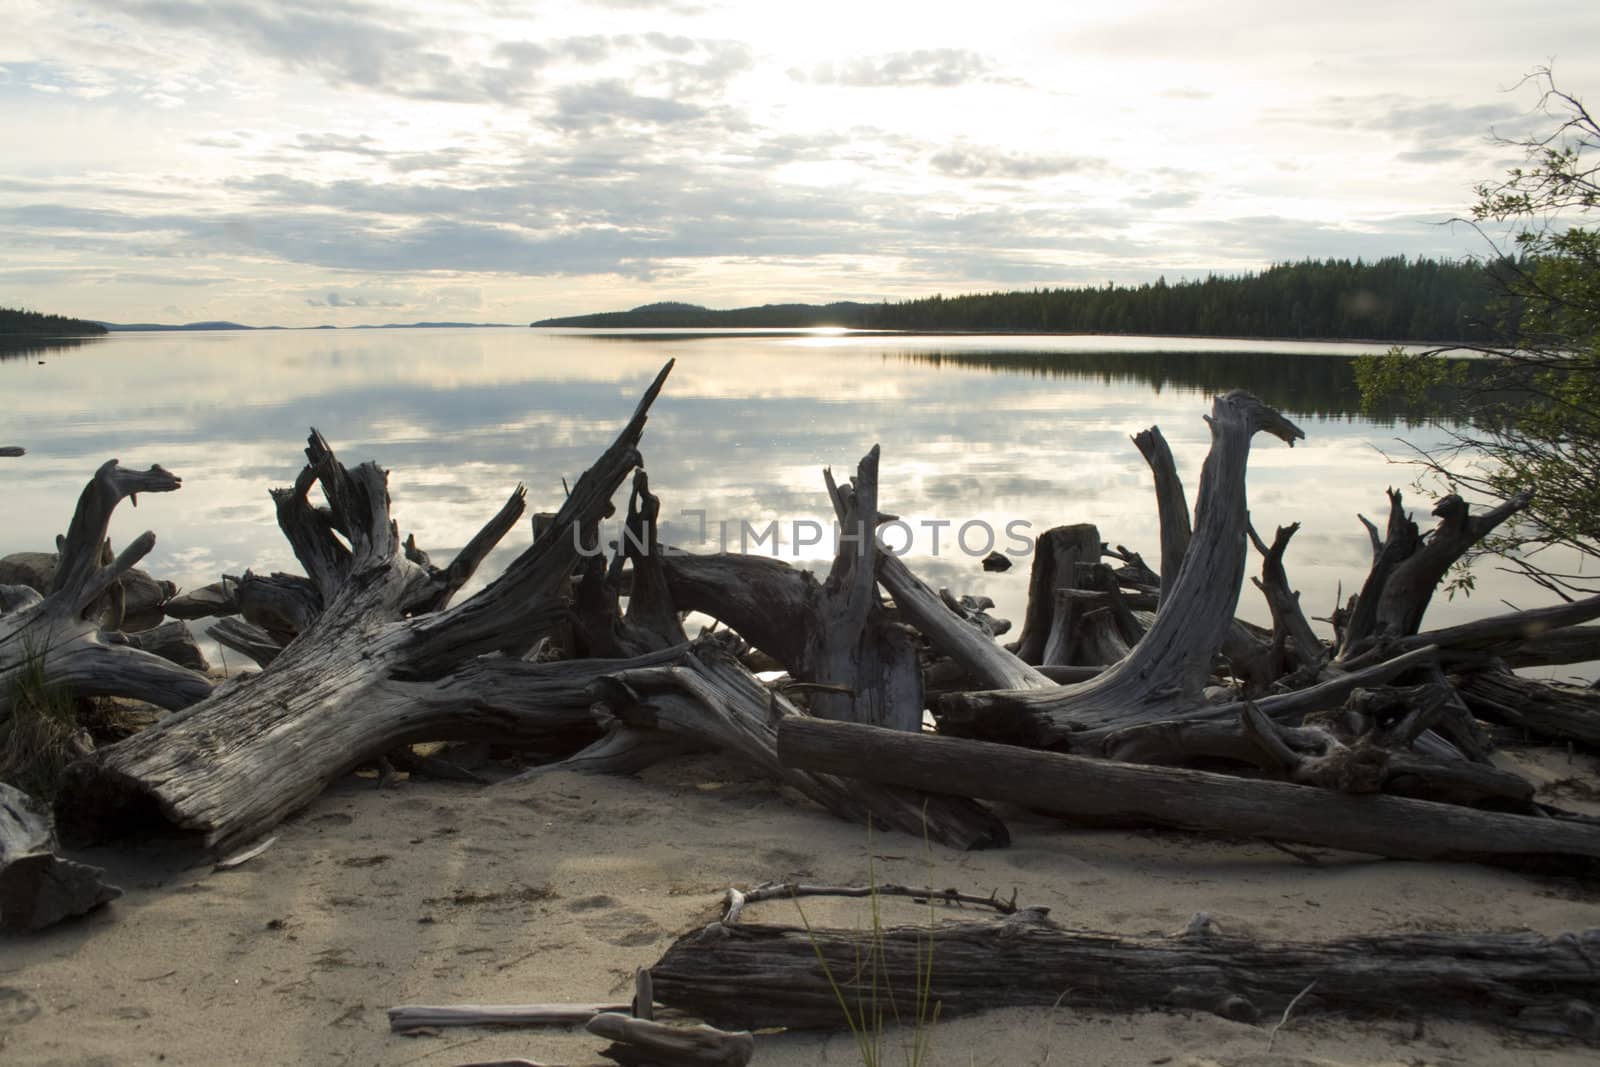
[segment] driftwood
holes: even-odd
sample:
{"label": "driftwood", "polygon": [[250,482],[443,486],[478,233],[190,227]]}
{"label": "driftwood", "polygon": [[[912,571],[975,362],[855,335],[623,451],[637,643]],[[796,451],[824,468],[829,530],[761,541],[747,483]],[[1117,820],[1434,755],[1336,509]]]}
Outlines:
{"label": "driftwood", "polygon": [[1160,595],[1163,599],[1171,593],[1193,532],[1191,526],[1185,494],[1170,448],[1157,426],[1135,434],[1133,441],[1152,471],[1157,500],[1161,555]]}
{"label": "driftwood", "polygon": [[[715,603],[719,618],[750,630],[794,665],[815,715],[823,698],[843,694],[850,699],[829,706],[834,713],[894,721],[889,709],[921,709],[915,683],[901,680],[917,668],[908,638],[896,632],[872,594],[872,560],[889,558],[861,544],[842,543],[831,577],[823,584],[772,559],[776,567],[748,566],[759,557],[690,557],[668,552],[655,539],[659,505],[642,471],[637,473],[618,556],[603,576],[599,557],[592,558],[578,592],[579,631],[585,645],[633,653],[681,638],[679,594],[694,604]],[[785,715],[806,713],[786,696],[769,690],[747,670],[741,643],[713,635],[696,642],[675,664],[622,669],[595,682],[596,714],[607,730],[603,739],[553,767],[605,773],[632,773],[665,757],[707,747],[726,751],[798,790],[841,817],[885,825],[963,849],[993,847],[1010,840],[1003,824],[982,806],[968,800],[877,788],[862,790],[826,778],[788,772],[776,759],[776,721]],[[842,518],[854,515],[855,493],[876,483],[876,449],[863,462],[857,480],[845,488],[824,477]],[[741,573],[770,579],[788,598],[759,603],[761,587],[726,579]],[[617,607],[624,559],[632,562],[627,613]],[[797,625],[788,631],[770,624],[772,619],[790,619]],[[540,767],[518,776],[520,780],[544,773]],[[734,559],[742,571],[723,570]]]}
{"label": "driftwood", "polygon": [[614,1012],[597,1014],[584,1025],[589,1032],[614,1042],[602,1054],[618,1063],[643,1067],[743,1067],[752,1059],[755,1049],[753,1036],[747,1031],[730,1032],[707,1026],[677,1027]]}
{"label": "driftwood", "polygon": [[[310,800],[332,779],[360,762],[406,742],[484,736],[511,743],[579,730],[593,736],[583,687],[608,668],[604,662],[546,665],[481,654],[525,646],[563,614],[557,593],[578,555],[572,527],[598,521],[618,485],[638,463],[637,441],[670,365],[653,382],[621,434],[573,488],[551,530],[516,560],[500,578],[459,606],[409,615],[465,580],[459,568],[432,569],[407,557],[389,514],[385,472],[370,462],[347,470],[317,432],[309,437],[308,464],[292,489],[275,491],[279,523],[326,607],[261,674],[71,767],[56,806],[62,834],[92,840],[127,832],[137,821],[157,817],[222,849],[246,843]],[[320,483],[328,508],[315,509],[306,497]],[[488,528],[504,529],[504,508]],[[521,511],[520,490],[506,507]]]}
{"label": "driftwood", "polygon": [[961,694],[945,697],[936,713],[943,730],[978,737],[1010,735],[1038,747],[1074,748],[1074,735],[1166,719],[1195,708],[1234,614],[1247,551],[1246,534],[1245,473],[1251,438],[1263,429],[1291,444],[1304,434],[1293,424],[1249,394],[1237,391],[1215,400],[1209,421],[1214,441],[1203,471],[1198,497],[1196,527],[1181,566],[1151,628],[1129,655],[1088,681],[1052,689]]}
{"label": "driftwood", "polygon": [[630,725],[686,736],[731,752],[845,819],[889,827],[964,849],[996,847],[1010,843],[1005,825],[984,807],[965,798],[923,795],[914,791],[841,780],[833,776],[796,770],[783,763],[778,753],[780,722],[807,717],[783,693],[765,688],[739,661],[737,648],[714,637],[700,639],[676,666],[618,670],[596,681],[593,692],[616,717]]}
{"label": "driftwood", "polygon": [[[111,609],[118,605],[109,598],[102,606],[102,624],[106,629],[136,631],[153,627],[161,621],[166,603],[176,594],[176,586],[171,582],[157,579],[138,567],[130,567],[108,592],[120,598],[120,614],[112,614]],[[42,595],[51,592],[59,563],[60,553],[20,552],[0,558],[0,584],[21,584],[30,586]],[[101,563],[109,564],[112,559],[108,546],[103,545]]]}
{"label": "driftwood", "polygon": [[403,1005],[387,1009],[390,1028],[396,1032],[426,1027],[449,1027],[491,1025],[518,1027],[573,1026],[583,1025],[600,1013],[631,1011],[631,1005],[562,1003],[556,1004],[481,1005],[431,1006],[425,1005]]}
{"label": "driftwood", "polygon": [[123,499],[146,493],[175,491],[182,481],[157,465],[145,471],[127,470],[111,459],[99,469],[82,492],[44,597],[29,606],[0,615],[0,720],[7,716],[14,686],[24,670],[38,669],[45,685],[59,687],[79,696],[124,696],[172,709],[184,708],[209,694],[212,683],[203,675],[133,646],[115,634],[125,614],[120,580],[155,546],[155,535],[146,531],[109,561],[106,538],[111,513]]}
{"label": "driftwood", "polygon": [[827,886],[802,883],[785,883],[771,882],[746,890],[731,887],[725,891],[722,922],[738,923],[746,906],[772,900],[796,900],[803,897],[881,898],[888,897],[908,898],[919,903],[935,903],[959,907],[970,906],[991,909],[1004,916],[1018,911],[1014,901],[1003,900],[993,893],[986,897],[962,893],[954,889],[934,889],[926,887],[912,887],[894,883],[883,883],[865,886]]}
{"label": "driftwood", "polygon": [[1017,642],[1012,650],[1018,659],[1035,666],[1046,662],[1045,654],[1055,622],[1057,590],[1073,588],[1077,565],[1097,563],[1103,550],[1099,529],[1089,524],[1050,528],[1036,539],[1028,589],[1027,608]]}
{"label": "driftwood", "polygon": [[793,718],[780,724],[778,756],[786,767],[963,796],[1002,800],[1065,815],[1298,843],[1408,859],[1457,860],[1519,865],[1534,861],[1577,870],[1600,869],[1600,822],[1506,814],[1387,795],[1356,795],[1278,781],[1257,781],[1187,769],[1136,765],[1000,745]]}
{"label": "driftwood", "polygon": [[1513,727],[1533,738],[1562,743],[1574,742],[1600,752],[1600,691],[1545,684],[1502,670],[1485,670],[1452,677],[1452,684],[1471,713],[1483,719]]}
{"label": "driftwood", "polygon": [[104,870],[58,856],[51,821],[47,811],[21,791],[0,782],[0,930],[36,930],[89,911],[122,895],[122,890],[103,881]]}
{"label": "driftwood", "polygon": [[1343,617],[1339,639],[1339,659],[1355,658],[1375,642],[1416,634],[1436,586],[1452,565],[1476,543],[1518,511],[1526,507],[1532,496],[1524,491],[1481,515],[1470,515],[1466,502],[1453,494],[1440,500],[1432,511],[1440,523],[1424,538],[1404,509],[1401,492],[1390,489],[1390,509],[1386,533],[1380,538],[1374,524],[1362,517],[1374,547],[1374,561],[1363,587]]}
{"label": "driftwood", "polygon": [[1209,1011],[1247,1024],[1278,1020],[1293,1003],[1297,1014],[1466,1018],[1596,1042],[1600,1037],[1599,929],[1551,938],[1532,933],[1387,934],[1317,942],[1271,942],[1225,936],[1202,914],[1181,934],[1163,938],[1138,938],[1064,929],[1047,920],[1045,908],[1028,908],[1002,920],[863,930],[714,923],[678,939],[652,969],[655,996],[662,1003],[723,1027],[844,1028],[835,987],[850,1005],[875,997],[887,1017],[918,1018],[918,997],[939,1005],[941,1018],[999,1007],[1062,1006],[1128,1010],[1155,1009]]}

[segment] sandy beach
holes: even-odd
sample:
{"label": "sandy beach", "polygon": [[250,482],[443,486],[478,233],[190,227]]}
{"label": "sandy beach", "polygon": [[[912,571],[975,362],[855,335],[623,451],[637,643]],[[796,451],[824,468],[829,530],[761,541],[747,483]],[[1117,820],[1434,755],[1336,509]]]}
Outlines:
{"label": "sandy beach", "polygon": [[[1323,852],[1316,867],[1265,844],[1167,832],[1088,831],[1017,810],[1004,810],[1015,840],[1009,849],[964,854],[844,823],[721,758],[704,755],[621,780],[555,772],[526,783],[490,789],[416,779],[389,784],[352,774],[283,826],[272,848],[238,869],[214,871],[211,857],[174,840],[76,854],[103,866],[127,895],[96,913],[41,934],[0,939],[0,1061],[17,1064],[464,1064],[520,1057],[548,1064],[599,1064],[602,1041],[577,1030],[452,1029],[421,1038],[391,1034],[384,1010],[392,1005],[627,1000],[635,968],[653,963],[676,936],[716,918],[724,889],[783,878],[844,885],[892,881],[1016,896],[1070,927],[1139,935],[1175,932],[1197,911],[1207,911],[1223,932],[1272,939],[1318,939],[1365,932],[1531,929],[1548,935],[1597,925],[1599,893],[1577,881],[1469,865],[1392,862]],[[1593,1049],[1472,1023],[1409,1018],[1398,1005],[1395,1019],[1295,1018],[1269,1041],[1269,1029],[1188,1013],[1011,1009],[937,1023],[929,1063],[1189,1065],[1592,1064]],[[758,1034],[756,1064],[859,1064],[851,1035]],[[812,925],[867,926],[863,902],[819,899],[804,903]],[[754,906],[747,919],[798,923],[793,901]],[[885,902],[887,921],[927,924],[927,907]],[[1562,754],[1546,780],[1595,770]],[[889,1063],[901,1063],[900,1034],[889,1034]]]}

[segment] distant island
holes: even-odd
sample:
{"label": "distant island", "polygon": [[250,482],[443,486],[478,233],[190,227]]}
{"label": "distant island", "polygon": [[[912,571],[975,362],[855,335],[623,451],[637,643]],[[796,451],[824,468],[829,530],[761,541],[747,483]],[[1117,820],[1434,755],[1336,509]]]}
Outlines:
{"label": "distant island", "polygon": [[1262,272],[1168,284],[1164,279],[1140,285],[1045,289],[922,298],[892,303],[783,304],[720,310],[679,302],[655,303],[624,311],[546,319],[530,324],[535,327],[628,328],[843,328],[927,332],[1093,333],[1287,339],[1331,339],[1484,343],[1495,339],[1496,293],[1492,269],[1479,264],[1398,257],[1375,260],[1312,260],[1276,265]]}
{"label": "distant island", "polygon": [[12,308],[0,308],[0,336],[45,337],[69,337],[106,334],[107,330],[103,324],[68,317]]}
{"label": "distant island", "polygon": [[845,301],[822,305],[792,303],[725,310],[713,310],[697,305],[679,302],[658,302],[627,310],[549,319],[531,323],[533,327],[639,328],[807,328],[830,327],[863,328],[868,317],[879,305]]}

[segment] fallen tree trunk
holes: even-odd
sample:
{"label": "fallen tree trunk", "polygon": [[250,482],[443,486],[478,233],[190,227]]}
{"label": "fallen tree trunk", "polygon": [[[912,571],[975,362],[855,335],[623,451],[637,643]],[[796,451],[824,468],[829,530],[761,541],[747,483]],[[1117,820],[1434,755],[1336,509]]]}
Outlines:
{"label": "fallen tree trunk", "polygon": [[1328,847],[1406,859],[1457,860],[1520,865],[1534,861],[1583,870],[1600,869],[1600,823],[1505,814],[1386,795],[1355,795],[1282,782],[1250,780],[1186,769],[1135,765],[994,744],[791,718],[779,726],[778,757],[786,767],[963,796],[1006,801],[1056,813]]}
{"label": "fallen tree trunk", "polygon": [[1506,671],[1484,670],[1453,676],[1452,683],[1467,707],[1477,717],[1521,730],[1531,737],[1561,743],[1575,742],[1593,750],[1600,751],[1600,691],[1544,684]]}
{"label": "fallen tree trunk", "polygon": [[792,769],[778,754],[780,723],[790,718],[807,718],[781,693],[766,688],[740,664],[736,650],[714,636],[697,641],[680,663],[669,667],[620,670],[597,680],[593,693],[617,717],[630,725],[677,734],[729,751],[845,819],[892,828],[964,850],[1001,847],[1010,842],[1005,825],[983,806],[965,798],[933,795]]}
{"label": "fallen tree trunk", "polygon": [[1067,1006],[1097,1009],[1207,1011],[1241,1022],[1258,1023],[1287,1018],[1291,1005],[1296,1013],[1468,1018],[1593,1042],[1600,1039],[1599,929],[1549,938],[1533,933],[1399,933],[1314,942],[1272,942],[1222,936],[1202,914],[1181,935],[1162,938],[1140,938],[1062,929],[1047,919],[1045,908],[1028,908],[1002,920],[863,930],[713,923],[678,939],[651,969],[656,1000],[721,1027],[843,1029],[846,1021],[838,1002],[879,1004],[886,1018],[914,1019],[937,1003],[942,1018],[1002,1007]]}
{"label": "fallen tree trunk", "polygon": [[122,895],[121,889],[103,882],[104,870],[55,855],[55,838],[47,810],[20,791],[0,781],[0,930],[36,930],[87,912]]}
{"label": "fallen tree trunk", "polygon": [[[385,472],[370,462],[347,470],[314,430],[307,449],[308,462],[292,489],[274,492],[280,525],[325,605],[321,613],[257,676],[70,767],[56,805],[59,830],[72,839],[94,840],[125,833],[154,818],[199,835],[208,846],[225,848],[246,843],[316,796],[333,779],[363,760],[410,741],[487,737],[513,743],[579,731],[584,741],[596,735],[583,687],[615,663],[537,664],[480,654],[527,644],[565,612],[557,594],[578,555],[571,528],[599,521],[620,483],[639,462],[637,446],[650,407],[671,367],[670,362],[651,384],[624,430],[573,488],[551,529],[484,590],[456,607],[412,615],[413,607],[435,603],[442,587],[465,580],[464,568],[433,569],[407,557],[389,513]],[[485,530],[504,531],[506,509],[521,513],[521,488]],[[317,510],[306,498],[313,484],[320,484],[329,507]],[[474,539],[479,559],[488,547]]]}

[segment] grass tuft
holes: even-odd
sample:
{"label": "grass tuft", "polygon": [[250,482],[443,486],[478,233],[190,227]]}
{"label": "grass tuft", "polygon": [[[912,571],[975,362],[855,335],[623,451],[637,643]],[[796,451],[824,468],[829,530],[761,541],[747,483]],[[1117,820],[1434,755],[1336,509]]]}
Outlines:
{"label": "grass tuft", "polygon": [[7,713],[0,717],[0,778],[46,803],[54,799],[67,766],[80,756],[78,739],[80,734],[76,700],[65,689],[49,684],[44,667],[44,653],[30,647],[11,680]]}
{"label": "grass tuft", "polygon": [[[846,980],[850,993],[838,981],[797,898],[794,902],[825,977],[856,1044],[863,1067],[885,1067],[886,1032],[890,1021],[902,1028],[909,1025],[912,1031],[909,1042],[901,1042],[904,1067],[923,1067],[929,1062],[933,1031],[938,1021],[941,1004],[931,998],[932,976],[937,915],[932,897],[928,902],[929,913],[926,939],[918,937],[916,964],[917,979],[911,1019],[902,1019],[885,954],[885,935],[872,848],[872,824],[868,821],[868,866],[870,893],[871,937],[865,959],[856,958],[853,975]],[[931,863],[931,848],[924,829],[924,845]]]}

